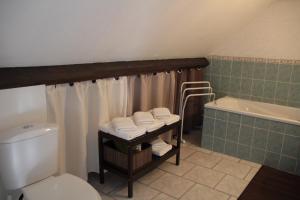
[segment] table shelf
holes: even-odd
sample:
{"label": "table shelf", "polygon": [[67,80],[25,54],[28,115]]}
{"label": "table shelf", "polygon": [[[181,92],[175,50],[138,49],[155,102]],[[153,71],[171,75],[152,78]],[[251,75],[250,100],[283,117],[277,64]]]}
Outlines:
{"label": "table shelf", "polygon": [[[143,135],[138,137],[131,140],[127,140],[120,138],[108,133],[101,131],[98,132],[99,152],[100,179],[100,183],[104,183],[104,170],[110,171],[122,177],[127,178],[128,182],[128,197],[133,197],[133,181],[134,181],[146,174],[157,167],[163,162],[167,160],[176,154],[176,165],[180,164],[180,131],[181,120],[170,125],[166,125],[159,129],[152,132],[149,132]],[[132,167],[133,147],[144,142],[148,142],[162,134],[172,129],[176,129],[177,139],[177,144],[172,146],[172,149],[162,156],[158,156],[152,155],[152,161],[139,169],[133,171]],[[104,142],[103,139],[108,139],[127,145],[128,149],[128,170],[119,167],[115,165],[104,160],[103,151]]]}

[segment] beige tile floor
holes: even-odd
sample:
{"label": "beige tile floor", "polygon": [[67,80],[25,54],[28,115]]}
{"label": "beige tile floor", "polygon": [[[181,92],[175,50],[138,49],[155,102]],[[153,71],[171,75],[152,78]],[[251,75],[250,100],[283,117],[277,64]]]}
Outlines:
{"label": "beige tile floor", "polygon": [[[236,200],[260,168],[259,164],[254,163],[204,149],[189,143],[182,145],[182,154],[180,167],[175,165],[175,157],[171,158],[166,162],[134,183],[134,200],[173,200],[177,199],[186,200]],[[89,177],[89,181],[99,192],[103,200],[120,200],[127,199],[127,184],[125,180],[108,172],[105,175],[105,184],[100,185],[98,177],[95,173]]]}

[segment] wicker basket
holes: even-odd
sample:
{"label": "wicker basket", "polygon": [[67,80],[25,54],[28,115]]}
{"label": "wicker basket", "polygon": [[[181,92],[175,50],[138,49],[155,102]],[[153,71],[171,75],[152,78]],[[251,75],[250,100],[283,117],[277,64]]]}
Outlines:
{"label": "wicker basket", "polygon": [[[118,151],[112,141],[109,141],[104,144],[104,160],[116,166],[126,170],[128,169],[128,155],[122,152]],[[142,151],[138,151],[133,154],[133,171],[135,171],[140,168],[144,166],[152,161],[152,149],[150,144],[144,143],[142,145]]]}

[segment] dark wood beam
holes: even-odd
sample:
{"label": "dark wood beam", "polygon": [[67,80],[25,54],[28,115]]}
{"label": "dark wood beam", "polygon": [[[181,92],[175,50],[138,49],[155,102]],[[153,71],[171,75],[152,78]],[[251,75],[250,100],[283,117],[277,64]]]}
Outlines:
{"label": "dark wood beam", "polygon": [[10,67],[0,68],[0,89],[4,89],[36,85],[47,84],[45,85],[68,83],[81,81],[94,80],[102,78],[115,77],[159,72],[193,68],[203,68],[209,65],[207,58],[184,58],[182,59],[150,60],[138,61],[130,61],[112,62],[98,63],[78,64],[66,65],[50,66],[28,67]]}

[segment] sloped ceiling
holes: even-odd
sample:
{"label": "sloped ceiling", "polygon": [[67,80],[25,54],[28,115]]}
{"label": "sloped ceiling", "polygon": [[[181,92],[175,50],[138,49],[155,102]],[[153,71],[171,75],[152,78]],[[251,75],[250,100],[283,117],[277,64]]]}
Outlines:
{"label": "sloped ceiling", "polygon": [[258,57],[300,60],[300,0],[281,0],[274,3],[262,12],[257,15],[254,20],[240,30],[236,32],[220,43],[215,47],[211,53],[213,54],[229,56]]}
{"label": "sloped ceiling", "polygon": [[275,0],[149,0],[69,0],[47,0],[43,1],[33,0],[20,1],[16,0],[1,0],[0,5],[0,67],[51,65],[126,60],[160,59],[167,58],[199,57],[208,55],[217,45],[222,43],[231,35],[246,25],[259,13],[271,5]]}

